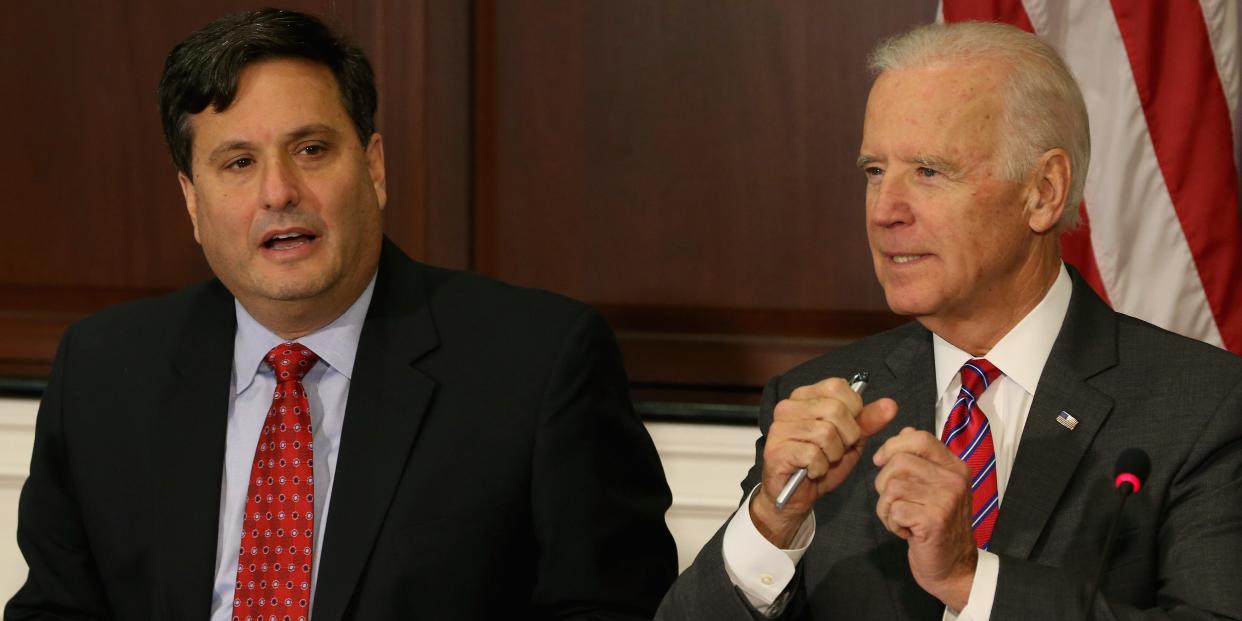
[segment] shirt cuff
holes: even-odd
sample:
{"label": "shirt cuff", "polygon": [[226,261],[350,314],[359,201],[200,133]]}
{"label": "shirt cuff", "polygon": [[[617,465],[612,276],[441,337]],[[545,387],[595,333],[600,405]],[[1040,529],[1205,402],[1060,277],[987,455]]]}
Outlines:
{"label": "shirt cuff", "polygon": [[999,572],[999,558],[996,554],[983,550],[979,550],[975,574],[966,606],[959,612],[955,614],[947,606],[944,615],[944,621],[985,621],[989,619],[994,601]]}
{"label": "shirt cuff", "polygon": [[795,567],[806,551],[815,534],[814,511],[810,512],[799,528],[791,544],[791,549],[779,549],[759,533],[751,518],[749,509],[752,498],[758,489],[756,484],[726,527],[723,539],[722,552],[726,571],[732,583],[740,590],[752,607],[765,616],[778,614],[783,610],[786,599],[774,606],[795,575]]}

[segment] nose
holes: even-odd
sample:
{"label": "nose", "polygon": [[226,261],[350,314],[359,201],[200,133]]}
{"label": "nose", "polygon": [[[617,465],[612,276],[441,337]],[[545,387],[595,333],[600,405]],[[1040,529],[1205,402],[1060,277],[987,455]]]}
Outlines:
{"label": "nose", "polygon": [[271,159],[263,172],[261,181],[260,196],[265,208],[279,210],[297,206],[300,200],[300,180],[292,163],[283,158],[278,158]]}
{"label": "nose", "polygon": [[913,215],[911,208],[911,193],[907,183],[890,173],[868,187],[867,198],[867,209],[868,221],[870,225],[887,228],[912,223]]}

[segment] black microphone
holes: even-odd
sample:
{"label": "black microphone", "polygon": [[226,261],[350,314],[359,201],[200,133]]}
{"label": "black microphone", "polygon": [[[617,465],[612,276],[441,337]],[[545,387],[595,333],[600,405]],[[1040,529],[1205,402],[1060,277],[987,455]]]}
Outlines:
{"label": "black microphone", "polygon": [[1136,448],[1127,448],[1119,456],[1114,469],[1114,485],[1121,491],[1123,499],[1134,493],[1138,493],[1150,471],[1150,458],[1143,450]]}
{"label": "black microphone", "polygon": [[1150,471],[1150,458],[1142,449],[1131,447],[1122,451],[1117,460],[1114,470],[1114,485],[1120,492],[1120,501],[1116,512],[1111,521],[1088,600],[1087,621],[1093,618],[1094,602],[1099,591],[1103,571],[1106,566],[1115,532],[1126,501],[1131,495],[1140,491]]}

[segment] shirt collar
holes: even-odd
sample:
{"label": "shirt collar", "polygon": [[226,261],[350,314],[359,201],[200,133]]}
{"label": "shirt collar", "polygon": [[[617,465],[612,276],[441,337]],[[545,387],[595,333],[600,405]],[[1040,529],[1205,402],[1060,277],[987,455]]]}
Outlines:
{"label": "shirt collar", "polygon": [[[1057,278],[1040,303],[1006,334],[997,343],[984,357],[1030,395],[1034,394],[1046,362],[1066,315],[1072,291],[1072,284],[1067,270],[1062,263]],[[944,396],[958,375],[963,364],[973,357],[969,353],[959,349],[933,333],[934,355],[938,395]]]}
{"label": "shirt collar", "polygon": [[[362,327],[371,301],[376,280],[374,275],[364,291],[344,313],[327,325],[294,341],[306,346],[318,355],[321,361],[350,380],[355,360]],[[248,388],[262,369],[263,359],[272,348],[286,341],[255,320],[235,298],[235,309],[237,324],[234,348],[234,384],[235,394],[240,394]]]}

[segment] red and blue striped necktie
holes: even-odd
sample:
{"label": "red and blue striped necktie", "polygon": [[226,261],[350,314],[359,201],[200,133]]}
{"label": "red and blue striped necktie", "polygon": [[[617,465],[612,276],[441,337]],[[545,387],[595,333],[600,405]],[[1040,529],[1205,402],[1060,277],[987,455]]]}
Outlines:
{"label": "red and blue striped necktie", "polygon": [[951,410],[942,435],[942,442],[969,466],[972,490],[972,527],[976,546],[986,551],[989,547],[992,533],[999,509],[999,501],[995,454],[989,422],[986,414],[977,406],[976,401],[1001,374],[1000,370],[985,359],[971,359],[960,370],[961,386],[957,400]]}

